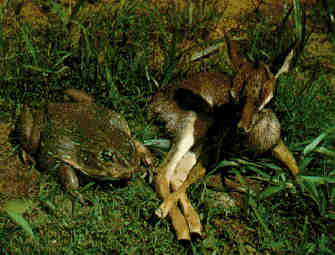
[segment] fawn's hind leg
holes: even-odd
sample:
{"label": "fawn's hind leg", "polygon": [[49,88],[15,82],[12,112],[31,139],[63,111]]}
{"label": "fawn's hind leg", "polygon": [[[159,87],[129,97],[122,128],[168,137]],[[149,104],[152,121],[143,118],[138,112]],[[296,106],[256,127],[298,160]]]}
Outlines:
{"label": "fawn's hind leg", "polygon": [[269,109],[265,109],[254,116],[254,124],[252,129],[247,135],[249,145],[253,147],[257,153],[262,153],[268,150],[271,150],[274,157],[278,159],[286,165],[291,172],[293,176],[297,175],[299,171],[296,161],[292,154],[284,144],[280,136],[280,125],[279,121],[273,111]]}
{"label": "fawn's hind leg", "polygon": [[283,162],[288,168],[291,172],[294,177],[299,173],[299,169],[297,165],[296,161],[293,155],[288,149],[281,139],[280,138],[280,142],[272,149],[272,153],[274,157]]}

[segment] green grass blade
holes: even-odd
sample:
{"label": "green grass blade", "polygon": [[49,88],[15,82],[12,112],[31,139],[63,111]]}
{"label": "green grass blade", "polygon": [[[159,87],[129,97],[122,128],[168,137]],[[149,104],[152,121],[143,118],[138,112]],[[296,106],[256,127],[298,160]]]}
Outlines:
{"label": "green grass blade", "polygon": [[54,73],[59,74],[57,73],[61,73],[69,68],[68,66],[64,66],[59,69],[54,71]]}
{"label": "green grass blade", "polygon": [[33,233],[32,229],[29,224],[22,216],[22,215],[11,211],[7,211],[7,212],[11,219],[15,222],[20,226],[21,226],[26,233],[33,239],[35,239],[35,237]]}
{"label": "green grass blade", "polygon": [[302,171],[307,168],[307,167],[314,159],[314,157],[304,157],[306,158],[302,158],[299,162],[298,164],[300,171]]}
{"label": "green grass blade", "polygon": [[321,183],[319,179],[313,180],[313,178],[306,178],[304,179],[300,179],[299,182],[304,184],[302,185],[305,189],[310,195],[311,197],[317,205],[319,210],[322,215],[325,213],[325,206],[324,201],[325,203],[325,198],[323,193],[317,189],[317,184]]}
{"label": "green grass blade", "polygon": [[261,162],[260,165],[262,165],[263,168],[270,169],[277,171],[283,170],[281,169],[283,168],[273,163],[271,163]]}
{"label": "green grass blade", "polygon": [[4,47],[3,32],[3,25],[0,21],[0,49],[2,49],[2,53],[4,51]]}
{"label": "green grass blade", "polygon": [[302,13],[299,2],[301,0],[295,0],[293,2],[294,8],[295,20],[296,30],[297,30],[299,42],[300,41],[302,40],[302,34],[303,30],[302,23]]}
{"label": "green grass blade", "polygon": [[63,23],[63,25],[66,25],[68,22],[68,16],[63,9],[61,5],[51,0],[49,0],[49,2],[52,6],[52,7],[55,11],[58,16],[59,16]]}
{"label": "green grass blade", "polygon": [[169,83],[172,77],[173,72],[176,66],[175,60],[176,42],[176,34],[174,34],[172,40],[172,41],[169,47],[169,53],[165,55],[164,65],[163,70],[164,76],[161,86],[164,86]]}
{"label": "green grass blade", "polygon": [[29,224],[22,216],[23,213],[30,209],[31,209],[32,205],[33,205],[31,201],[25,200],[11,200],[6,203],[2,209],[7,212],[7,213],[10,217],[17,225],[21,226],[26,233],[33,239],[35,239],[32,229]]}
{"label": "green grass blade", "polygon": [[263,228],[265,232],[269,237],[270,235],[271,237],[272,233],[265,221],[264,221],[262,216],[260,212],[260,208],[257,206],[257,202],[255,198],[250,194],[249,193],[249,197],[248,202],[250,206],[251,206],[256,217],[258,221]]}
{"label": "green grass blade", "polygon": [[82,5],[84,4],[85,0],[79,0],[73,8],[72,11],[71,16],[70,16],[68,21],[70,25],[71,21],[73,21],[74,20]]}
{"label": "green grass blade", "polygon": [[332,127],[323,132],[308,145],[305,148],[303,152],[303,155],[306,155],[314,150],[328,135],[334,132],[335,132],[335,127]]}
{"label": "green grass blade", "polygon": [[237,158],[235,159],[239,164],[244,165],[248,168],[246,169],[253,171],[259,175],[265,178],[270,178],[269,174],[268,174],[259,168],[263,168],[264,167],[260,164],[259,164],[245,160],[240,158]]}
{"label": "green grass blade", "polygon": [[324,131],[322,134],[313,140],[310,144],[306,146],[303,152],[303,154],[304,156],[313,151],[322,141],[327,135],[326,131],[325,133]]}
{"label": "green grass blade", "polygon": [[317,246],[309,242],[308,238],[309,228],[309,223],[307,215],[305,218],[304,226],[303,224],[302,238],[298,247],[294,254],[300,255],[304,255],[309,254],[315,250],[316,247]]}
{"label": "green grass blade", "polygon": [[112,99],[112,103],[115,108],[117,109],[119,104],[120,104],[120,94],[116,86],[114,80],[113,82],[112,76],[108,67],[106,65],[105,71],[107,82],[107,83],[109,86],[109,95]]}
{"label": "green grass blade", "polygon": [[234,161],[231,161],[223,160],[219,162],[215,168],[216,169],[223,167],[232,166],[239,166],[239,164]]}
{"label": "green grass blade", "polygon": [[42,68],[37,66],[29,65],[23,65],[24,68],[25,66],[25,68],[33,70],[37,72],[43,73],[43,75],[46,75],[52,73],[60,73],[69,68],[66,66],[64,66],[57,70],[52,69]]}
{"label": "green grass blade", "polygon": [[55,68],[62,63],[69,57],[73,55],[73,53],[71,52],[67,52],[65,51],[63,56],[58,59],[53,66],[53,68]]}
{"label": "green grass blade", "polygon": [[306,181],[308,181],[310,183],[323,184],[330,183],[334,184],[335,182],[335,175],[334,177],[330,176],[299,176],[300,179]]}
{"label": "green grass blade", "polygon": [[331,157],[335,157],[335,151],[333,150],[328,149],[324,147],[319,147],[315,149],[315,151],[321,154]]}
{"label": "green grass blade", "polygon": [[85,41],[86,51],[87,55],[85,56],[88,58],[92,56],[93,52],[91,45],[91,42],[89,38],[89,33],[86,27],[84,26],[80,23],[76,21],[73,21],[73,23],[77,24],[81,29],[83,32],[84,37]]}
{"label": "green grass blade", "polygon": [[143,141],[143,145],[151,147],[155,147],[161,149],[168,150],[171,146],[171,140],[169,139],[148,139]]}
{"label": "green grass blade", "polygon": [[280,186],[271,186],[269,187],[260,194],[259,197],[260,200],[263,200],[283,190],[287,188],[287,186],[288,185],[284,184]]}
{"label": "green grass blade", "polygon": [[33,58],[33,62],[36,67],[38,65],[38,61],[35,48],[33,46],[30,40],[27,32],[25,28],[26,27],[21,26],[20,28],[23,35],[24,40],[26,44],[28,47],[29,51]]}
{"label": "green grass blade", "polygon": [[335,213],[329,213],[325,214],[325,216],[333,220],[335,220]]}
{"label": "green grass blade", "polygon": [[95,183],[93,182],[89,182],[89,183],[85,185],[85,186],[80,188],[78,191],[80,193],[82,193],[88,190],[89,190],[89,188],[93,186]]}
{"label": "green grass blade", "polygon": [[39,72],[44,73],[53,73],[54,71],[50,69],[42,68],[37,66],[29,65],[24,64],[23,67],[29,69]]}
{"label": "green grass blade", "polygon": [[31,201],[27,200],[23,200],[17,199],[19,200],[11,200],[6,203],[3,207],[3,209],[7,211],[11,211],[20,214],[22,214],[31,208],[33,204],[32,203]]}

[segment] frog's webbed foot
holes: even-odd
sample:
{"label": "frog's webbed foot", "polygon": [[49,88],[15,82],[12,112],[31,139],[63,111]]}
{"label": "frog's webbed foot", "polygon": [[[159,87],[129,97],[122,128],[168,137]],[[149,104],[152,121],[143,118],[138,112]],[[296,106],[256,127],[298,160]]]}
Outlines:
{"label": "frog's webbed foot", "polygon": [[79,180],[75,171],[70,165],[60,162],[58,168],[58,172],[61,182],[64,186],[66,191],[67,191],[75,198],[79,199],[79,202],[84,205],[87,204],[91,205],[93,203],[92,202],[82,196],[79,191]]}
{"label": "frog's webbed foot", "polygon": [[134,140],[134,143],[137,151],[139,155],[141,161],[147,166],[153,166],[156,161],[155,157],[152,154],[148,148],[146,147],[140,142],[136,140]]}

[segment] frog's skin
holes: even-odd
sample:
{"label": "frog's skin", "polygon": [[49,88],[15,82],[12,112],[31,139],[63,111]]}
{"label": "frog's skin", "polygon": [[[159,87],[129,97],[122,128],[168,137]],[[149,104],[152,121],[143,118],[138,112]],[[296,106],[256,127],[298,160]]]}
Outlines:
{"label": "frog's skin", "polygon": [[120,115],[94,103],[92,98],[83,91],[72,89],[64,91],[76,102],[54,103],[50,103],[42,110],[33,110],[26,106],[24,111],[20,116],[17,125],[19,140],[22,145],[24,150],[30,157],[35,159],[42,169],[56,169],[68,191],[79,189],[79,183],[77,173],[79,172],[90,177],[101,180],[120,179],[129,178],[134,172],[142,170],[140,163],[142,159],[147,164],[151,164],[153,159],[150,153],[143,145],[131,138],[130,130],[124,118]]}

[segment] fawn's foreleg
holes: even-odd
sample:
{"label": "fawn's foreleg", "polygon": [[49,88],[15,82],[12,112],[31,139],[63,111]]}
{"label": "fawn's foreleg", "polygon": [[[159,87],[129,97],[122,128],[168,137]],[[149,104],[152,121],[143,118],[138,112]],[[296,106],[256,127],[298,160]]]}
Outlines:
{"label": "fawn's foreleg", "polygon": [[[183,157],[191,148],[194,144],[195,140],[194,135],[194,126],[196,119],[196,113],[190,111],[184,121],[184,126],[177,134],[176,144],[173,145],[167,156],[159,168],[157,176],[155,180],[155,189],[162,199],[164,200],[169,196],[170,192],[170,186],[171,182],[174,177],[176,167]],[[178,240],[185,239],[187,240],[190,239],[189,234],[189,230],[184,217],[181,213],[175,203],[169,212],[169,216],[176,231],[177,237]],[[161,218],[163,218],[160,210],[156,210],[156,215]]]}
{"label": "fawn's foreleg", "polygon": [[[200,218],[198,214],[191,204],[187,196],[186,191],[187,187],[183,184],[186,180],[192,179],[192,182],[203,176],[205,174],[205,170],[199,162],[197,162],[198,158],[198,153],[192,152],[188,152],[183,158],[178,165],[176,169],[176,174],[175,174],[171,184],[173,189],[176,193],[171,194],[165,199],[163,203],[158,210],[163,210],[163,214],[165,214],[174,207],[177,203],[179,199],[185,217],[189,227],[191,233],[201,235],[202,227],[200,220]],[[186,186],[188,186],[188,181],[187,181]],[[192,170],[196,168],[196,171]],[[179,193],[179,198],[177,197]],[[183,188],[180,190],[178,189]]]}

